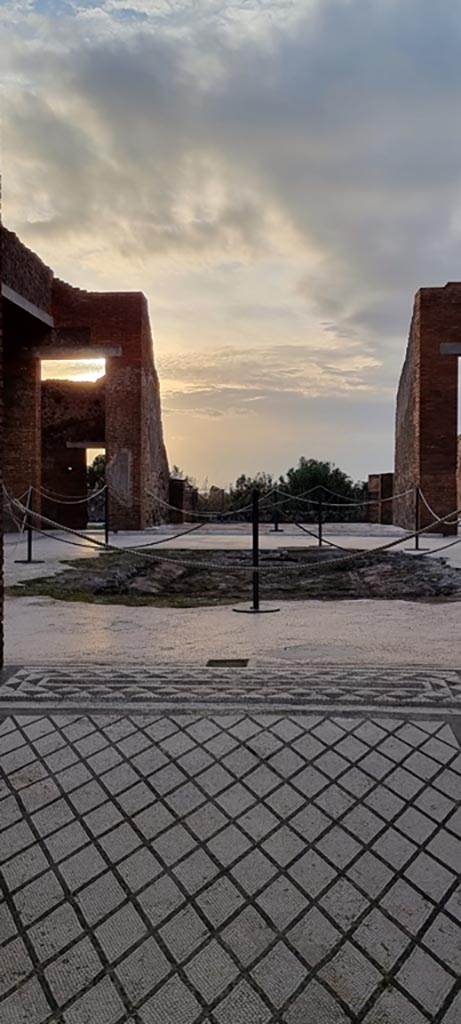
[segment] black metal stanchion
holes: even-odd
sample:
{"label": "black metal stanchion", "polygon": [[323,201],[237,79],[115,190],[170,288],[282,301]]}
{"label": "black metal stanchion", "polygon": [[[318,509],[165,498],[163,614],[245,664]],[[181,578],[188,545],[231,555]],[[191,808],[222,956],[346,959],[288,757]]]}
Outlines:
{"label": "black metal stanchion", "polygon": [[109,544],[110,525],[109,506],[109,489],[106,483],[105,496],[105,543]]}
{"label": "black metal stanchion", "polygon": [[279,495],[276,489],[273,496],[273,528],[268,532],[284,532],[280,528]]}
{"label": "black metal stanchion", "polygon": [[322,548],[323,538],[323,494],[322,489],[319,489],[318,506],[318,546]]}
{"label": "black metal stanchion", "polygon": [[33,517],[31,514],[33,511],[33,490],[31,486],[27,500],[27,505],[28,513],[26,517],[27,539],[27,559],[16,559],[15,564],[43,564],[43,560],[38,560],[33,558]]}
{"label": "black metal stanchion", "polygon": [[415,490],[415,550],[419,550],[419,543],[420,539],[419,535],[420,525],[420,489],[418,485],[416,485]]}
{"label": "black metal stanchion", "polygon": [[245,609],[235,608],[234,611],[239,613],[256,614],[261,614],[277,612],[279,608],[260,608],[259,579],[259,496],[259,490],[255,488],[252,495],[252,563],[253,567],[252,580],[253,604],[249,609]]}

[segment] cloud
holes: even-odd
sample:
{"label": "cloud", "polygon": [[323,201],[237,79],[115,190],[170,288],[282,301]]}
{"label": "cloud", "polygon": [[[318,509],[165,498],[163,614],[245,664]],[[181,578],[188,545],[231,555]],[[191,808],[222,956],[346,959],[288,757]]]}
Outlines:
{"label": "cloud", "polygon": [[[414,291],[421,285],[440,284],[457,277],[461,244],[461,137],[456,130],[461,89],[459,0],[278,0],[122,0],[20,0],[0,7],[4,93],[4,186],[6,219],[61,272],[87,287],[144,287],[152,299],[168,407],[220,418],[254,409],[252,420],[281,392],[296,430],[295,403],[320,399],[365,402],[371,394],[388,402],[401,365]],[[391,460],[392,427],[385,442]]]}

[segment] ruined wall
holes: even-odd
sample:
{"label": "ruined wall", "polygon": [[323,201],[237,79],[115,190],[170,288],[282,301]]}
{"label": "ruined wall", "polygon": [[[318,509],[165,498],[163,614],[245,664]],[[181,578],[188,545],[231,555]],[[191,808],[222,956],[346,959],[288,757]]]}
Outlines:
{"label": "ruined wall", "polygon": [[[4,503],[2,498],[0,509],[0,668],[3,668],[4,662],[4,576],[3,572],[4,552],[4,516],[3,511]],[[3,319],[2,308],[3,304],[0,296],[0,483],[3,487],[4,426],[3,409]],[[0,208],[0,284],[2,280],[3,266],[3,232],[1,222],[1,205]]]}
{"label": "ruined wall", "polygon": [[[15,496],[21,495],[32,485],[38,488],[40,483],[40,364],[26,353],[25,349],[42,343],[51,334],[48,327],[8,301],[2,300],[4,336],[3,359],[4,386],[4,480],[8,491]],[[11,232],[1,227],[2,272],[1,281],[25,299],[49,314],[51,310],[52,271]],[[36,507],[40,500],[36,495]]]}
{"label": "ruined wall", "polygon": [[[424,288],[417,293],[407,352],[398,390],[396,414],[396,434],[394,491],[398,493],[420,486],[429,503],[439,516],[446,515],[456,508],[457,422],[458,369],[456,356],[440,355],[440,343],[461,341],[461,284],[451,283],[442,288]],[[410,493],[405,499],[399,499],[394,508],[394,523],[411,529],[414,521],[414,493]],[[423,504],[421,510],[421,526],[429,525],[432,519]],[[446,532],[456,532],[456,527],[446,527]]]}
{"label": "ruined wall", "polygon": [[0,226],[2,249],[2,270],[1,281],[26,299],[46,312],[50,312],[53,271],[43,263],[38,256],[25,246],[14,233]]}
{"label": "ruined wall", "polygon": [[385,473],[383,474],[373,474],[368,476],[368,498],[372,503],[368,505],[368,522],[384,525],[392,525],[393,521],[393,503],[391,500],[393,493],[393,489],[394,473]]}
{"label": "ruined wall", "polygon": [[[42,510],[44,515],[74,529],[84,529],[87,524],[87,504],[64,504],[66,500],[79,498],[87,493],[86,449],[68,448],[68,442],[92,442],[95,446],[104,445],[105,431],[105,382],[102,378],[95,382],[49,380],[42,382],[42,486],[51,496],[42,498]],[[52,495],[63,500],[53,500]]]}
{"label": "ruined wall", "polygon": [[146,299],[142,293],[88,293],[55,280],[53,291],[53,310],[56,328],[75,328],[81,325],[90,329],[90,345],[112,344],[122,346],[122,355],[106,358],[106,452],[110,479],[118,479],[117,494],[123,493],[124,501],[119,501],[110,484],[110,510],[111,524],[114,529],[141,529],[152,524],[154,517],[151,499],[145,491],[161,488],[163,497],[167,496],[168,466],[163,440],[158,379],[154,368],[152,344]]}

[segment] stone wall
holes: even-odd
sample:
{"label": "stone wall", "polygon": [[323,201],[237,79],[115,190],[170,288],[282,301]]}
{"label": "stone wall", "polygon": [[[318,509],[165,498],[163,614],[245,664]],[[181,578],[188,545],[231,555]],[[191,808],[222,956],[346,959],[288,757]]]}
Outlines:
{"label": "stone wall", "polygon": [[[396,415],[394,491],[398,493],[409,490],[410,494],[396,502],[394,508],[394,523],[411,530],[414,520],[414,486],[419,485],[428,502],[439,516],[445,516],[457,507],[457,433],[458,361],[456,356],[447,356],[440,353],[441,342],[461,342],[461,283],[451,283],[442,288],[424,288],[417,292],[407,351],[398,390]],[[422,503],[421,508],[421,526],[430,525],[432,518]],[[445,532],[456,532],[456,526],[446,526]]]}

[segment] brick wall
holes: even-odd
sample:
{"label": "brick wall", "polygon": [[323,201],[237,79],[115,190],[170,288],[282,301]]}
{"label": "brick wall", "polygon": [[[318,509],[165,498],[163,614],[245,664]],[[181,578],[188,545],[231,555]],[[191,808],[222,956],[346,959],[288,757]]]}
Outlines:
{"label": "brick wall", "polygon": [[[0,625],[0,667],[2,668],[4,664],[4,631],[3,627],[4,619],[4,578],[3,574],[4,540],[3,534],[4,530],[3,503],[3,499],[0,506]],[[3,461],[4,447],[3,438],[4,434],[3,413],[3,303],[0,295],[0,482],[3,487]],[[0,282],[2,281],[3,265],[3,252],[4,248],[3,237],[3,232],[1,222],[1,179],[0,181]]]}
{"label": "brick wall", "polygon": [[373,474],[368,476],[368,499],[372,502],[368,507],[368,521],[372,523],[378,523],[384,525],[391,525],[393,522],[393,503],[391,500],[393,493],[393,483],[394,477],[393,473],[386,473],[382,474]]}
{"label": "brick wall", "polygon": [[95,446],[104,446],[105,430],[105,380],[102,378],[96,382],[64,381],[49,380],[42,382],[42,487],[64,501],[53,500],[50,496],[42,499],[42,512],[49,518],[76,529],[85,529],[88,517],[86,503],[68,504],[64,502],[85,495],[87,490],[86,449],[67,448],[67,442],[93,442]]}
{"label": "brick wall", "polygon": [[57,329],[82,326],[89,328],[91,345],[113,344],[122,346],[122,356],[110,356],[106,361],[106,452],[109,468],[120,453],[126,454],[130,467],[128,491],[123,502],[119,501],[110,485],[110,508],[111,524],[114,529],[141,529],[152,524],[158,517],[154,511],[153,502],[146,491],[158,491],[163,498],[167,497],[168,477],[168,465],[163,439],[158,378],[154,366],[152,342],[146,299],[142,293],[88,293],[55,280],[53,290],[53,312]]}
{"label": "brick wall", "polygon": [[23,244],[15,234],[0,226],[3,253],[1,281],[26,299],[45,311],[49,311],[51,304],[51,296],[53,273],[34,253]]}
{"label": "brick wall", "polygon": [[[438,515],[443,516],[456,509],[458,364],[457,357],[440,355],[440,343],[461,341],[461,284],[451,283],[442,288],[424,288],[417,292],[408,346],[397,397],[396,420],[395,476],[394,487],[396,493],[420,486],[429,503]],[[410,529],[414,521],[414,493],[396,502],[394,510],[395,523]],[[432,519],[423,504],[421,510],[421,526],[429,525]],[[457,532],[454,526],[445,528],[445,532]]]}

